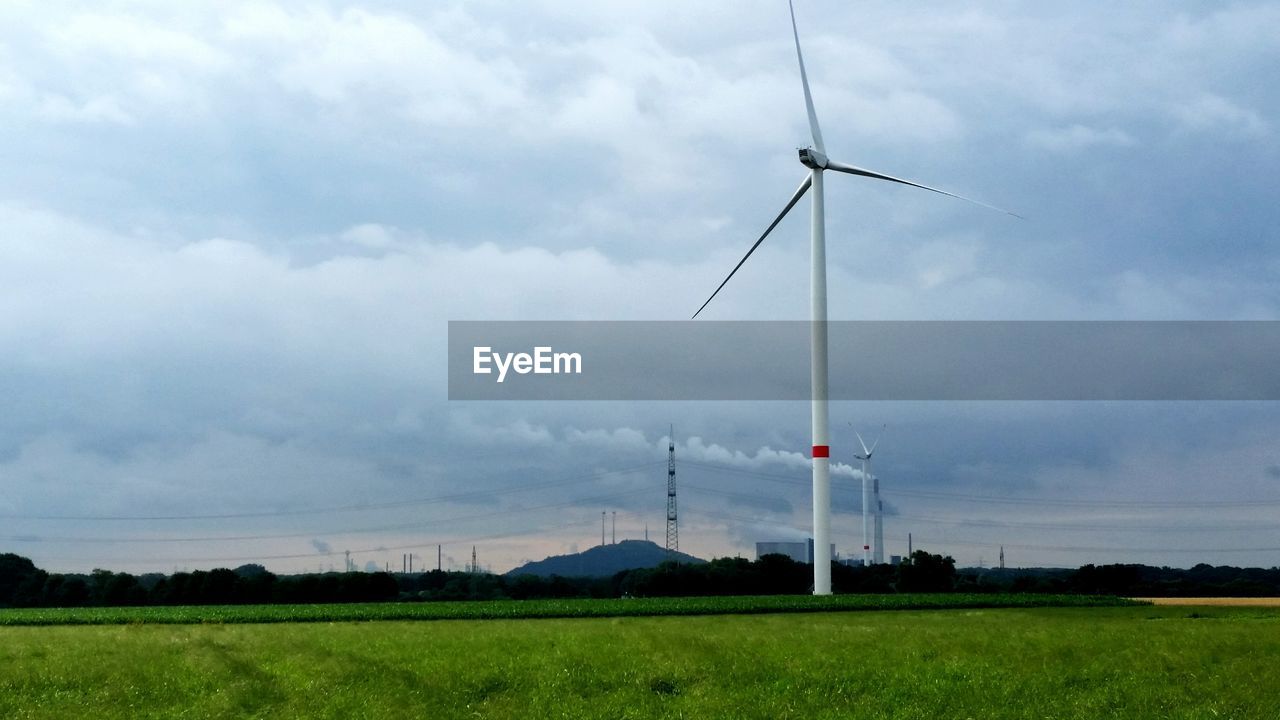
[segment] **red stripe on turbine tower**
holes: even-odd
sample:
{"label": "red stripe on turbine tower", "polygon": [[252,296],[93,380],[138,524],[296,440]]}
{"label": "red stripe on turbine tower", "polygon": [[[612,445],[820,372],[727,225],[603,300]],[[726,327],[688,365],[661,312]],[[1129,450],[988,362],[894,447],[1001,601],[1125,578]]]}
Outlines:
{"label": "red stripe on turbine tower", "polygon": [[829,450],[829,446],[823,445],[815,445],[812,449],[812,457],[817,458],[830,458]]}

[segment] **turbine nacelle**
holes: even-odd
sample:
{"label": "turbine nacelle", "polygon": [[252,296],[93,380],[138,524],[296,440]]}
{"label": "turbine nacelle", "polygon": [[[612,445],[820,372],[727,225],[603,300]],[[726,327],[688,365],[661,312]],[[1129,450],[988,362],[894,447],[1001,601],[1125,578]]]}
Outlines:
{"label": "turbine nacelle", "polygon": [[799,159],[802,164],[812,169],[822,170],[827,168],[828,164],[828,158],[824,153],[816,149],[811,147],[798,149]]}

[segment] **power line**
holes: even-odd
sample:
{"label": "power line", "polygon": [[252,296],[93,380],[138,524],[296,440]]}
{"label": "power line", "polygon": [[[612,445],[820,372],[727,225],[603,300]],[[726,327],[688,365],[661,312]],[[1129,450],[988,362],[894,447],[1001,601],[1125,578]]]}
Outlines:
{"label": "power line", "polygon": [[[1280,506],[1280,499],[1259,500],[1195,501],[1136,501],[1114,500],[1082,500],[1016,497],[901,489],[894,489],[894,495],[938,499],[1016,504],[1082,507],[1123,507],[1200,509],[1207,507],[1237,507]],[[792,476],[689,460],[684,460],[685,464],[717,471],[753,477],[796,485],[806,485],[807,481]],[[833,488],[850,489],[838,485]]]}
{"label": "power line", "polygon": [[393,501],[317,508],[217,514],[159,515],[144,516],[140,515],[28,515],[12,513],[0,514],[0,519],[38,521],[130,521],[220,520],[309,515],[395,508],[484,497],[549,488],[578,483],[618,474],[630,473],[660,464],[660,461],[651,461],[628,468],[590,473],[557,480],[483,491],[479,490],[453,494]]}
{"label": "power line", "polygon": [[[1074,546],[1039,544],[1017,544],[1005,542],[1001,544],[1008,548],[1070,552],[1103,552],[1166,553],[1192,554],[1201,552],[1210,553],[1245,553],[1280,552],[1280,547],[1226,548],[1175,548]],[[768,518],[755,518],[726,513],[693,509],[686,509],[686,513],[717,519],[724,519],[750,523],[772,525],[792,530],[801,533],[811,533],[808,528]],[[995,547],[998,543],[990,542],[978,542],[950,539],[932,539],[915,537],[915,543],[929,543],[941,546],[957,545],[967,547]],[[857,536],[851,531],[832,531],[834,536],[856,540]],[[906,536],[893,536],[888,539],[898,542],[906,542]]]}
{"label": "power line", "polygon": [[640,495],[649,492],[647,488],[627,492],[573,499],[564,502],[504,510],[472,515],[375,527],[329,531],[314,531],[290,533],[233,536],[147,538],[143,537],[75,537],[13,536],[3,539],[14,542],[79,542],[102,543],[155,543],[249,541],[314,537],[318,535],[335,536],[417,529],[445,524],[487,519],[543,510],[558,509]]}
{"label": "power line", "polygon": [[[992,528],[1018,528],[1044,530],[1080,531],[1155,532],[1224,532],[1280,530],[1280,523],[1263,523],[1220,525],[1153,525],[1077,524],[1054,522],[1029,522],[947,517],[899,513],[889,516],[895,519],[969,527],[976,529]],[[683,485],[686,489],[734,498],[772,512],[790,512],[762,507],[762,503],[771,500],[789,501],[784,498],[721,490],[687,482]]]}
{"label": "power line", "polygon": [[[1221,553],[1242,552],[1280,552],[1280,547],[1182,547],[1074,546],[1074,544],[1064,544],[1008,543],[956,541],[953,539],[943,539],[915,538],[916,547],[923,542],[945,545],[958,544],[965,547],[995,547],[999,544],[1024,550],[1039,550],[1061,552],[1088,552],[1127,553],[1131,552],[1154,553],[1169,552],[1190,555],[1203,552]],[[897,536],[894,541],[905,542],[906,538]]]}
{"label": "power line", "polygon": [[[70,560],[78,561],[91,560],[96,563],[118,563],[123,564],[140,562],[148,564],[223,563],[294,559],[307,559],[321,557],[331,557],[350,552],[351,554],[382,553],[390,551],[419,549],[439,546],[441,542],[437,540],[432,542],[354,549],[347,551],[331,551],[288,554],[242,556],[238,557],[201,557],[146,559],[131,558],[127,559],[116,558],[50,557],[44,559],[65,561]],[[525,536],[543,531],[545,527],[472,537],[450,539],[444,544],[465,544],[491,540]],[[555,527],[576,527],[595,522],[593,519],[567,523],[556,522]]]}
{"label": "power line", "polygon": [[988,527],[1035,529],[1091,532],[1096,531],[1137,532],[1222,532],[1280,530],[1280,523],[1266,523],[1222,525],[1118,525],[1096,524],[1074,524],[1051,522],[1027,522],[992,520],[979,520],[907,514],[891,516],[898,519],[969,527],[980,529]]}

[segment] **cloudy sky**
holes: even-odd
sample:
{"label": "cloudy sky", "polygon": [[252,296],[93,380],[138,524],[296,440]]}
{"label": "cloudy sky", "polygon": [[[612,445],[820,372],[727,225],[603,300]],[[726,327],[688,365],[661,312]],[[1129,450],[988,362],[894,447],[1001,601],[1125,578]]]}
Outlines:
{"label": "cloudy sky", "polygon": [[[697,308],[804,177],[795,154],[808,135],[784,2],[449,3],[7,2],[0,10],[0,546],[54,570],[199,568],[259,561],[280,572],[341,566],[347,549],[358,567],[399,565],[405,552],[461,567],[473,546],[492,570],[598,543],[600,511],[618,511],[618,537],[663,536],[667,424],[677,425],[682,549],[704,556],[754,552],[754,541],[802,538],[809,523],[807,403],[449,403],[444,364],[448,320],[684,319]],[[955,190],[1027,215],[1023,222],[936,195],[840,175],[827,181],[830,311],[832,319],[1280,319],[1278,84],[1280,5],[1266,2],[1008,4],[801,1],[796,11],[827,148],[836,159]],[[851,463],[851,430],[888,426],[875,468],[884,485],[889,553],[904,551],[906,535],[965,564],[994,563],[1002,543],[1011,565],[1076,565],[1086,562],[1277,564],[1280,559],[1280,413],[1273,403],[845,403],[832,404],[833,457]],[[808,307],[807,223],[790,217],[705,313],[709,319],[805,319]],[[857,472],[840,466],[835,489],[837,550],[859,546]]]}

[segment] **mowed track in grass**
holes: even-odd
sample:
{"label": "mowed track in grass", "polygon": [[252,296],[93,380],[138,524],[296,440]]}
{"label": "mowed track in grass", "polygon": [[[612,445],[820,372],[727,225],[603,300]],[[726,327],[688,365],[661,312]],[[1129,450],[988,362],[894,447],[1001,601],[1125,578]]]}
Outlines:
{"label": "mowed track in grass", "polygon": [[1266,609],[1143,607],[995,609],[481,621],[0,627],[0,718],[308,717],[331,718],[661,718],[1273,718],[1280,703],[1280,610]]}

